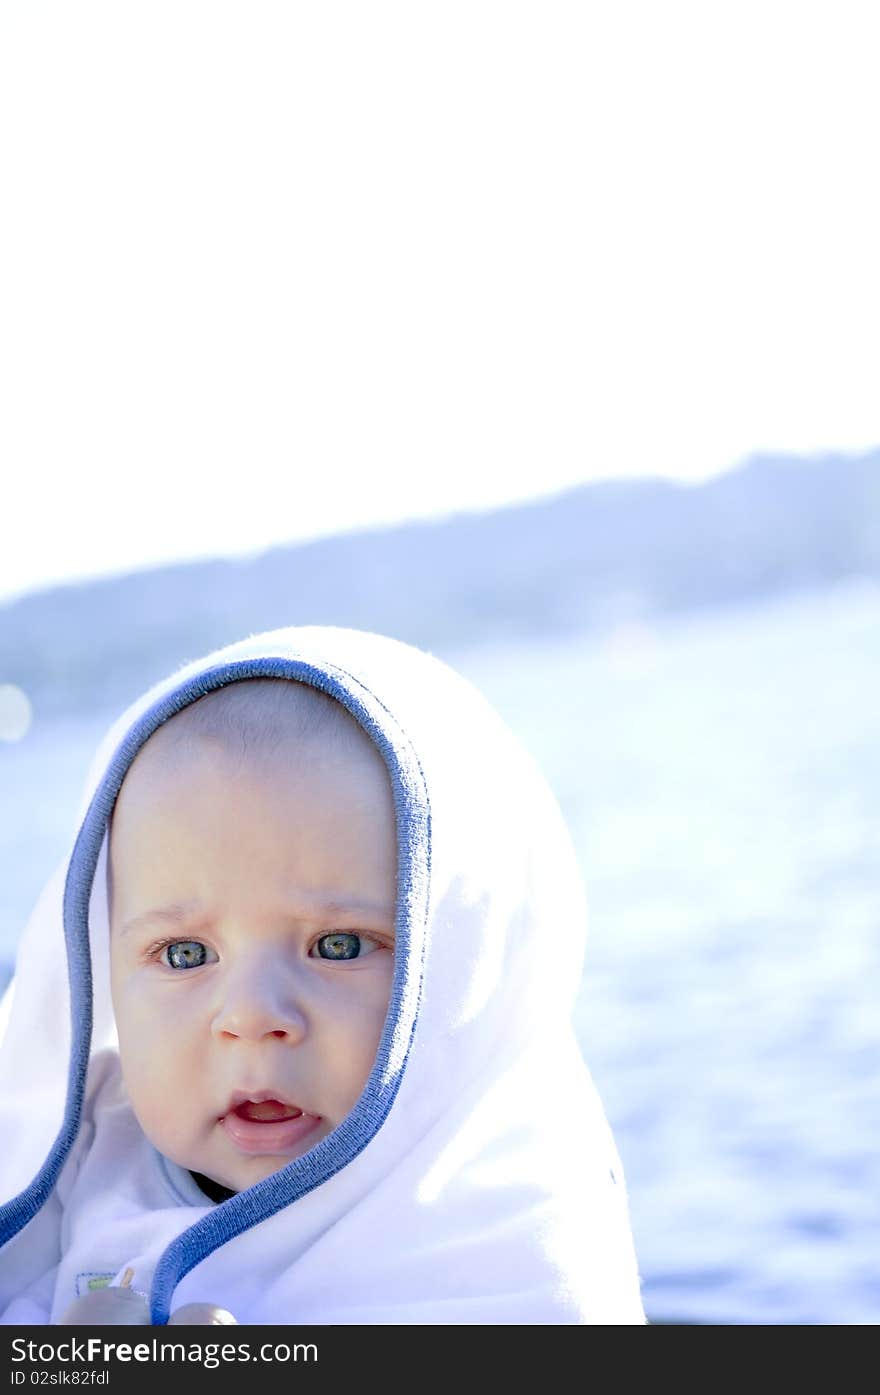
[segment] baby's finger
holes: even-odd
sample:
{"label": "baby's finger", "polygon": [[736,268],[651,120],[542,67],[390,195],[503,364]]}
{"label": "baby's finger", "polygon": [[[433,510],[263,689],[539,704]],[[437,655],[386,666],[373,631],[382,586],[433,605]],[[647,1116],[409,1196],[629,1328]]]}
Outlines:
{"label": "baby's finger", "polygon": [[89,1292],[77,1298],[60,1319],[59,1325],[150,1325],[150,1311],[147,1297],[127,1287],[108,1287]]}
{"label": "baby's finger", "polygon": [[193,1302],[182,1306],[174,1311],[168,1319],[168,1324],[197,1325],[239,1325],[233,1315],[226,1310],[211,1304],[200,1302]]}

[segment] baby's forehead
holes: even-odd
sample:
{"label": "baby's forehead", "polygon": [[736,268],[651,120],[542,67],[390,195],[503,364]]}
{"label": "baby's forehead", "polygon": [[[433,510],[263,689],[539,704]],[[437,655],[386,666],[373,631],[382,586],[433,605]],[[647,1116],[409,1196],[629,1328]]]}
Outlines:
{"label": "baby's forehead", "polygon": [[119,822],[125,809],[138,809],[149,818],[162,813],[173,794],[177,776],[184,767],[188,782],[218,776],[235,780],[242,771],[252,771],[259,779],[282,768],[329,768],[343,771],[343,778],[357,780],[366,768],[381,766],[384,780],[388,778],[382,757],[371,739],[337,700],[306,684],[284,679],[240,680],[211,692],[167,719],[140,748],[123,780],[109,820],[108,885],[112,882]]}
{"label": "baby's forehead", "polygon": [[110,819],[111,836],[120,806],[129,803],[137,790],[138,801],[161,795],[169,779],[185,764],[195,773],[209,774],[252,769],[258,776],[286,763],[308,767],[317,763],[357,771],[367,765],[383,764],[378,748],[338,700],[306,684],[284,679],[239,680],[214,691],[184,708],[160,725],[140,748],[122,781]]}

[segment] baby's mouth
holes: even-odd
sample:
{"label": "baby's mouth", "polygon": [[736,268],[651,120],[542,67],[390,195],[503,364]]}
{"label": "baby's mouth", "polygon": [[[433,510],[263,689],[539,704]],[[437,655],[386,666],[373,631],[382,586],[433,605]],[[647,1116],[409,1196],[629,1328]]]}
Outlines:
{"label": "baby's mouth", "polygon": [[270,1099],[262,1101],[245,1100],[231,1111],[241,1118],[249,1121],[271,1123],[298,1118],[303,1114],[303,1110],[295,1106],[289,1105],[277,1099]]}
{"label": "baby's mouth", "polygon": [[228,1138],[241,1151],[255,1155],[292,1156],[309,1146],[307,1140],[313,1137],[323,1122],[321,1116],[310,1114],[297,1105],[271,1094],[267,1091],[258,1093],[255,1097],[237,1093],[230,1100],[225,1112],[218,1121]]}
{"label": "baby's mouth", "polygon": [[299,1118],[305,1111],[297,1104],[273,1092],[271,1088],[247,1094],[243,1091],[235,1091],[229,1100],[223,1113],[220,1118],[235,1116],[252,1123],[272,1123]]}

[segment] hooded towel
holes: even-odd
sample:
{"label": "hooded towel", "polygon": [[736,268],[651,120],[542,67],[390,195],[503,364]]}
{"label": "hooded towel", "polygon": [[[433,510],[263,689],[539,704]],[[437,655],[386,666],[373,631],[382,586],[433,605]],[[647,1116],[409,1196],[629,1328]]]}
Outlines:
{"label": "hooded towel", "polygon": [[[583,967],[585,908],[579,868],[557,804],[538,768],[478,691],[438,659],[397,641],[362,632],[316,627],[283,629],[250,637],[188,664],[146,693],[117,720],[97,752],[82,799],[72,849],[45,888],[19,944],[15,974],[0,1011],[7,1024],[0,1054],[0,1313],[4,1322],[56,1323],[77,1295],[131,1272],[158,1325],[185,1302],[206,1301],[228,1309],[240,1323],[327,1324],[476,1324],[644,1323],[621,1161],[570,1021]],[[219,1204],[208,1201],[185,1171],[159,1157],[140,1132],[121,1079],[110,995],[106,869],[108,820],[121,782],[140,747],[165,719],[219,686],[257,676],[312,684],[340,701],[378,747],[391,780],[397,823],[396,950],[391,999],[374,1067],[354,1109],[332,1133],[272,1176]]]}

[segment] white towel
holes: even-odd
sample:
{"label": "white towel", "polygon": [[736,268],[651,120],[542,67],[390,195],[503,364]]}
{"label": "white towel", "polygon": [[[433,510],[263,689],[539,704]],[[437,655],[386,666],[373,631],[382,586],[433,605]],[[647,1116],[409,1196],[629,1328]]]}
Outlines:
{"label": "white towel", "polygon": [[[215,1303],[244,1323],[644,1323],[622,1167],[603,1110],[572,1031],[571,1016],[583,969],[585,906],[579,868],[556,801],[536,766],[481,695],[448,666],[409,645],[363,632],[314,627],[257,634],[185,666],[151,689],[118,720],[98,750],[84,793],[70,855],[52,876],[21,939],[0,1060],[0,1201],[0,1308],[4,1321],[57,1321],[77,1294],[133,1270],[133,1287],[151,1295],[153,1322],[191,1300]],[[315,683],[344,703],[380,749],[395,792],[399,862],[394,985],[375,1067],[354,1110],[332,1134],[269,1179],[217,1206],[202,1198],[182,1170],[164,1162],[141,1135],[120,1079],[109,984],[108,917],[105,886],[106,826],[116,789],[136,752],[160,720],[213,687],[248,676],[274,676]],[[90,997],[95,1015],[90,1042],[78,1041]]]}

